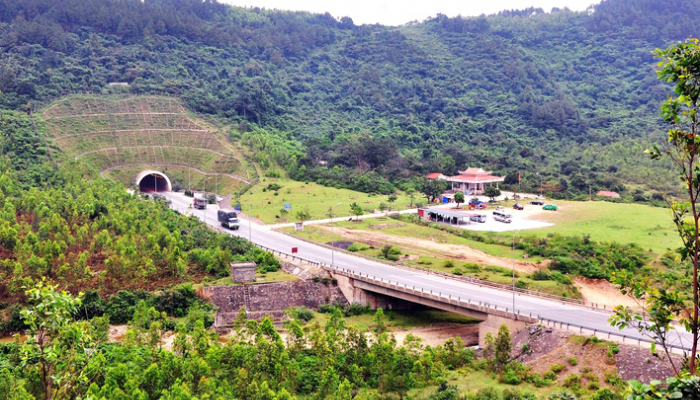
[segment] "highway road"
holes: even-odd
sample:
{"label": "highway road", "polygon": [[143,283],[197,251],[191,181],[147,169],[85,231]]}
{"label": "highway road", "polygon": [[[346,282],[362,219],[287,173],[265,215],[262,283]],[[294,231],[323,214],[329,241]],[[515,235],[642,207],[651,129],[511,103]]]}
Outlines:
{"label": "highway road", "polygon": [[[216,229],[229,234],[246,238],[259,245],[290,255],[294,246],[298,249],[297,256],[304,259],[338,268],[342,268],[395,283],[442,294],[478,302],[485,302],[502,310],[512,311],[513,299],[512,292],[427,274],[421,271],[401,268],[356,256],[317,245],[274,231],[266,226],[241,220],[239,230],[227,230],[218,223],[216,206],[211,205],[205,210],[187,209],[192,203],[192,199],[179,193],[162,193],[172,200],[171,207],[181,212],[187,211]],[[575,326],[583,326],[590,330],[594,329],[600,332],[611,332],[628,337],[627,342],[636,342],[637,338],[648,342],[648,338],[633,329],[628,328],[620,331],[608,323],[609,313],[571,304],[563,304],[554,300],[524,295],[515,293],[515,310],[521,314]],[[671,344],[690,348],[690,334],[677,332],[671,340]],[[608,335],[599,334],[602,338]]]}

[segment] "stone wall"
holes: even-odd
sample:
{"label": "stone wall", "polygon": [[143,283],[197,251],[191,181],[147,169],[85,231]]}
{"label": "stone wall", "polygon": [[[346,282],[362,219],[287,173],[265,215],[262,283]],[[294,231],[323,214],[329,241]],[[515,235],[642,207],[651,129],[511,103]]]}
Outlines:
{"label": "stone wall", "polygon": [[199,296],[215,304],[218,308],[215,325],[220,326],[230,325],[237,315],[239,311],[246,303],[246,288],[247,294],[248,313],[250,317],[261,318],[266,314],[277,318],[283,315],[281,311],[287,308],[303,306],[314,309],[323,304],[337,302],[347,303],[345,298],[337,286],[320,282],[308,281],[296,281],[292,282],[279,282],[255,284],[242,286],[211,286],[199,290]]}

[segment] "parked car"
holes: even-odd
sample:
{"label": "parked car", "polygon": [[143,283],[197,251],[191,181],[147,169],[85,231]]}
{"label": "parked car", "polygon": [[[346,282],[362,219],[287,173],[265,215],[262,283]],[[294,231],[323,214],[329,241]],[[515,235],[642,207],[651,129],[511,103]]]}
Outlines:
{"label": "parked car", "polygon": [[513,208],[517,210],[524,210],[524,206],[521,204],[517,203],[515,204],[514,204]]}
{"label": "parked car", "polygon": [[503,206],[497,206],[496,209],[497,211],[501,211],[505,209],[504,208]]}
{"label": "parked car", "polygon": [[477,215],[471,215],[470,217],[470,221],[482,223],[485,223],[487,220],[487,215],[481,214]]}
{"label": "parked car", "polygon": [[556,211],[557,209],[557,205],[555,204],[550,204],[543,206],[543,210],[551,210]]}
{"label": "parked car", "polygon": [[538,200],[533,200],[535,201],[531,201],[530,204],[535,205],[543,205],[545,204],[544,201]]}

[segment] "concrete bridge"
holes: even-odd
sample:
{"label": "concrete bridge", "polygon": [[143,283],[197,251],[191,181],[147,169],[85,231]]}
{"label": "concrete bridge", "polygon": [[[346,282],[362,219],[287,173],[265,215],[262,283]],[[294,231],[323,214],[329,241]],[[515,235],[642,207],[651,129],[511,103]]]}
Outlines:
{"label": "concrete bridge", "polygon": [[479,325],[479,345],[483,347],[485,334],[490,333],[495,336],[501,324],[508,326],[511,332],[516,332],[532,324],[540,322],[537,318],[529,315],[524,315],[490,304],[439,292],[388,280],[347,270],[328,269],[332,276],[337,280],[339,288],[349,303],[358,303],[370,306],[373,310],[378,308],[402,310],[414,308],[419,305],[467,316],[482,321]]}

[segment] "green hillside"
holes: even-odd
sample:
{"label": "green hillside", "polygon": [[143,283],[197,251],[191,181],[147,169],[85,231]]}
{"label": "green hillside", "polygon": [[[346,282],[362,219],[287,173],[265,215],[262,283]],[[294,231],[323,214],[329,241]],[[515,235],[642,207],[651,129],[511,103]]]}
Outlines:
{"label": "green hillside", "polygon": [[[667,164],[650,162],[641,151],[664,136],[657,110],[669,89],[655,78],[652,50],[695,34],[700,4],[691,0],[606,0],[588,12],[530,9],[472,18],[436,16],[420,23],[397,27],[355,26],[348,17],[229,7],[213,1],[177,0],[132,1],[38,0],[0,0],[0,46],[4,47],[0,67],[0,107],[34,110],[67,93],[114,91],[108,84],[118,82],[129,84],[124,90],[134,94],[166,94],[183,98],[191,109],[237,124],[235,136],[256,144],[257,159],[272,169],[282,166],[293,178],[382,193],[408,185],[405,179],[434,170],[450,174],[467,166],[482,166],[508,176],[506,184],[514,184],[521,170],[525,190],[539,186],[539,173],[554,196],[574,197],[588,192],[588,188],[616,190],[638,201],[650,200],[653,191],[672,192],[678,188]],[[149,152],[126,152],[123,159],[150,157]],[[61,139],[78,149],[82,139],[73,137]]]}

